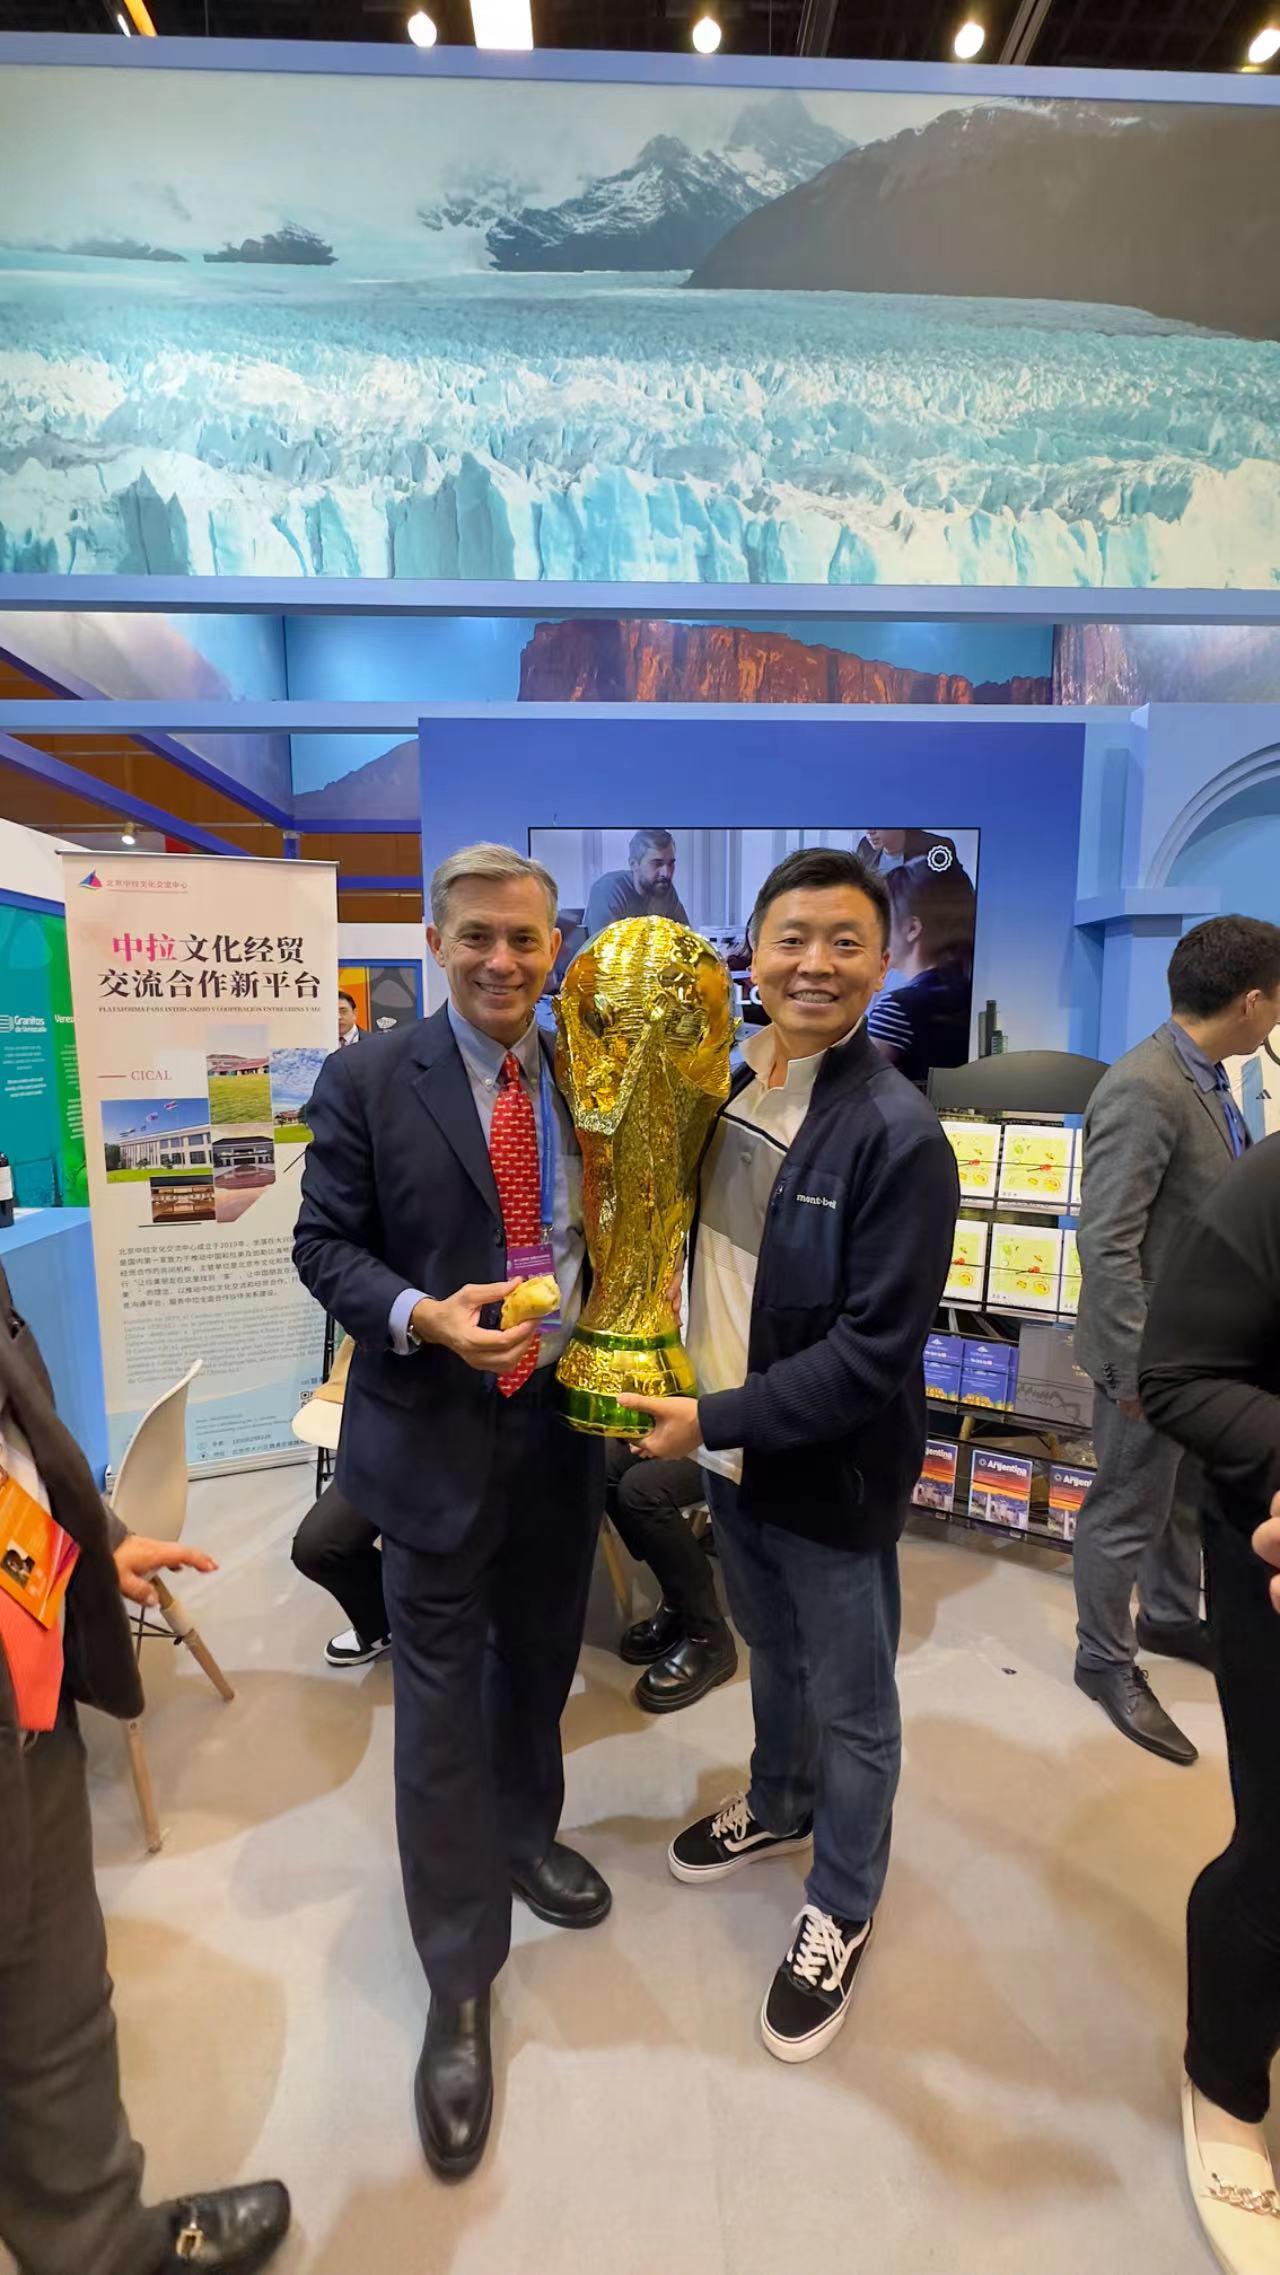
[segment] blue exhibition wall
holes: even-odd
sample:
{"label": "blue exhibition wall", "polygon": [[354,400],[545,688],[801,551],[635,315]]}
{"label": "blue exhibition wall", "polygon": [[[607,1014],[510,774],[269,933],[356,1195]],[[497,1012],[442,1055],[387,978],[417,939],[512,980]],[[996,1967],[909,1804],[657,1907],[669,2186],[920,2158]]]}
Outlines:
{"label": "blue exhibition wall", "polygon": [[317,580],[392,584],[478,600],[510,590],[718,592],[739,609],[773,586],[908,614],[903,595],[976,588],[1080,614],[1082,594],[1123,590],[1163,617],[1191,590],[1248,601],[1274,620],[1280,495],[1280,294],[1272,225],[1280,194],[1280,105],[1268,80],[654,57],[479,57],[448,50],[16,38],[0,42],[5,208],[0,264],[0,572],[61,601],[81,579],[164,597],[189,579],[271,604]]}
{"label": "blue exhibition wall", "polygon": [[609,709],[580,705],[424,718],[421,731],[424,874],[460,844],[484,837],[527,848],[530,828],[613,829],[660,823],[672,829],[806,831],[898,824],[981,832],[973,1001],[995,998],[1009,1047],[1073,1047],[1073,1009],[1081,989],[1074,926],[1085,732],[1083,723],[1019,712],[852,718],[838,711],[732,706]]}

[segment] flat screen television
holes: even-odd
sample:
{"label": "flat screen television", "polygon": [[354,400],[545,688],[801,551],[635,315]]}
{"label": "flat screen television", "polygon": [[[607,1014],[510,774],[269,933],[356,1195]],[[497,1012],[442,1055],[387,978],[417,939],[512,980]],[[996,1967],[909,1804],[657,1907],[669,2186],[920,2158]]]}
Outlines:
{"label": "flat screen television", "polygon": [[874,827],[683,828],[678,826],[530,827],[529,852],[557,879],[562,946],[544,996],[544,1017],[574,955],[605,924],[625,915],[665,913],[687,922],[719,949],[729,964],[744,1028],[762,1024],[767,1018],[752,980],[748,925],[757,894],[773,868],[795,850],[824,846],[854,852],[885,881],[890,897],[890,970],[867,1018],[876,1047],[923,1088],[931,1067],[964,1065],[971,1057],[972,979],[977,907],[979,833],[975,828],[928,825],[889,829]]}

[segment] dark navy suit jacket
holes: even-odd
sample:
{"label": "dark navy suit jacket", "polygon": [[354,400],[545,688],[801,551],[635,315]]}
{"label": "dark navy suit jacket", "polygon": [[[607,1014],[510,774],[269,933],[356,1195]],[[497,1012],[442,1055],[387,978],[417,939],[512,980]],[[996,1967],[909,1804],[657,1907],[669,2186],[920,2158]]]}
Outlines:
{"label": "dark navy suit jacket", "polygon": [[427,1019],[331,1055],[323,1067],[305,1117],[314,1135],[306,1156],[293,1254],[302,1281],[355,1340],[336,1470],[337,1484],[363,1516],[389,1537],[421,1551],[444,1554],[459,1546],[480,1509],[493,1456],[497,1398],[494,1377],[478,1372],[438,1345],[395,1356],[387,1325],[393,1301],[409,1286],[443,1299],[465,1284],[503,1280],[506,1249],[498,1194],[466,1070],[444,1008]]}

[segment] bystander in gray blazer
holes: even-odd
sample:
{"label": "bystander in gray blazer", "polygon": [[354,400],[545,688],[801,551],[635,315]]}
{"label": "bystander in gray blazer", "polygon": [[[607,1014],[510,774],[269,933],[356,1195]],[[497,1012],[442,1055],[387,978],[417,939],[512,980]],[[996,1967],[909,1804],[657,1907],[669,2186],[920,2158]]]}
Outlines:
{"label": "bystander in gray blazer", "polygon": [[1132,1666],[1137,1645],[1131,1612],[1132,1590],[1138,1586],[1141,1625],[1155,1631],[1199,1622],[1200,1558],[1197,1472],[1193,1463],[1142,1419],[1125,1416],[1119,1403],[1137,1399],[1140,1348],[1152,1282],[1186,1222],[1233,1160],[1233,1144],[1222,1095],[1182,1057],[1170,1022],[1117,1061],[1100,1081],[1086,1113],[1079,1241],[1083,1283],[1074,1341],[1076,1356],[1097,1387],[1094,1434],[1099,1473],[1080,1515],[1074,1565],[1079,1622],[1077,1666],[1084,1673]]}

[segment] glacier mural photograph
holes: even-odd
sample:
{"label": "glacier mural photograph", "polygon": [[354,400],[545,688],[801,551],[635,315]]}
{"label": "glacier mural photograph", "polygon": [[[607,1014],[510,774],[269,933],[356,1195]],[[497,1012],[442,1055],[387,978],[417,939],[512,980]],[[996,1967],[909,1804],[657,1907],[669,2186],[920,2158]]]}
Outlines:
{"label": "glacier mural photograph", "polygon": [[1280,185],[1280,110],[1265,104],[1119,103],[678,86],[11,66],[0,81],[0,573],[767,584],[1274,589],[1280,582],[1280,269],[1269,237]]}

